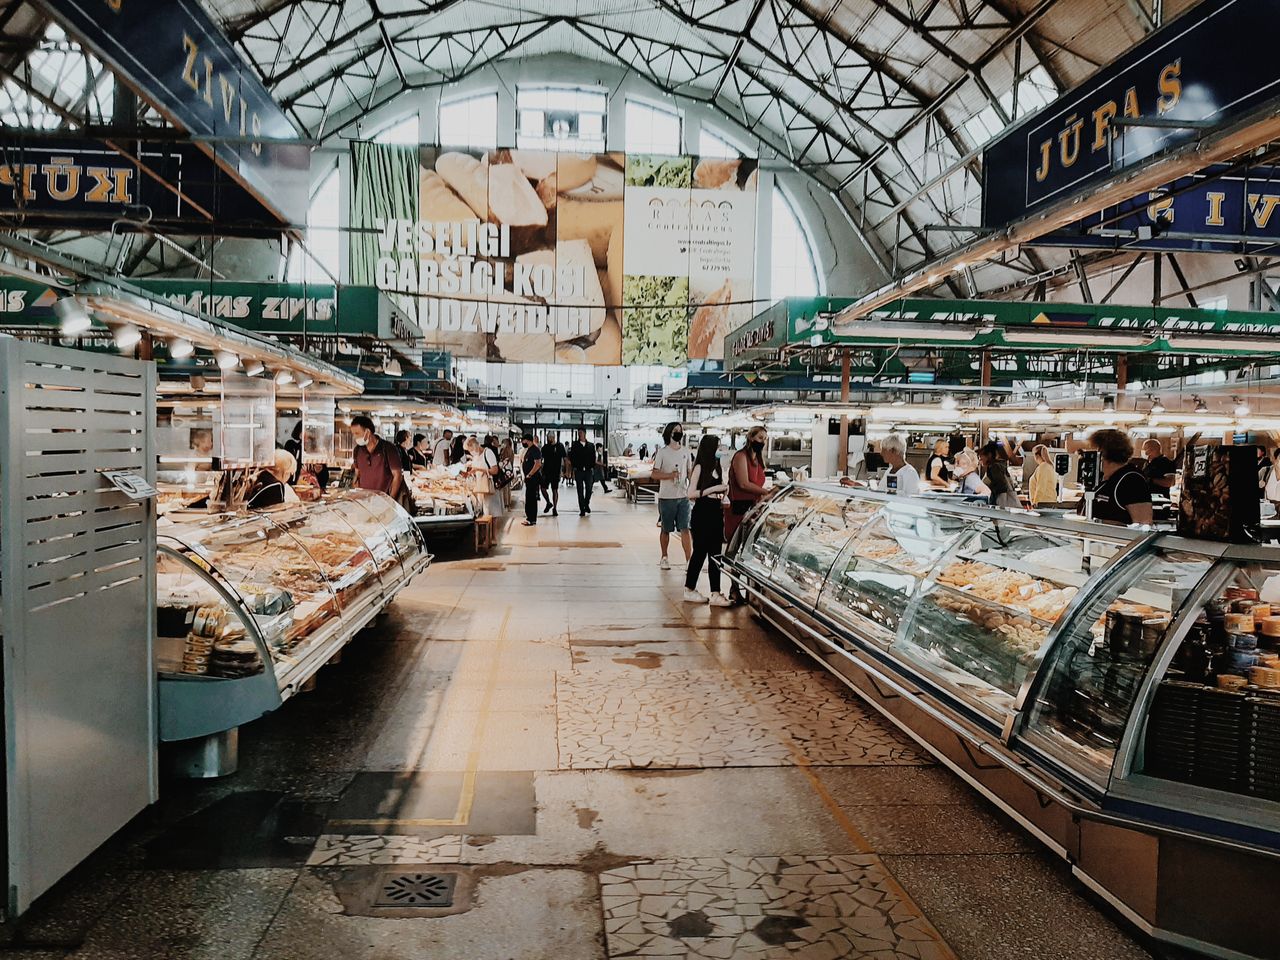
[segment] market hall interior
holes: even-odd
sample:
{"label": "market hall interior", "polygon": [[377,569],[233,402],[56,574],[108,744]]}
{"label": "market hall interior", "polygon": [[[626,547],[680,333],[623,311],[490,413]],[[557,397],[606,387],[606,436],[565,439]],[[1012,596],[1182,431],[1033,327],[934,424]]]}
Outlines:
{"label": "market hall interior", "polygon": [[[511,528],[504,544],[483,558],[441,556],[318,679],[317,687],[240,732],[240,770],[222,779],[166,783],[161,800],[61,882],[7,933],[1,956],[15,960],[161,958],[570,960],[642,956],[711,957],[1117,960],[1147,957],[1147,948],[1050,853],[749,611],[682,603],[682,572],[659,570],[652,508],[602,498],[593,514]],[[429,878],[449,887],[438,906],[431,906]]]}

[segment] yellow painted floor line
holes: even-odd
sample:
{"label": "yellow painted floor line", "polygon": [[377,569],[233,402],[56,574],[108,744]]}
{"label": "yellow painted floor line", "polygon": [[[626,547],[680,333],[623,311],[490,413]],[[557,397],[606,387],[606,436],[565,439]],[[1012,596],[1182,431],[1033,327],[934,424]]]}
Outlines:
{"label": "yellow painted floor line", "polygon": [[480,758],[482,742],[499,675],[499,666],[505,646],[512,608],[507,606],[498,632],[476,727],[474,731],[460,789],[458,802],[452,819],[427,818],[411,819],[385,819],[333,820],[331,824],[346,826],[375,826],[380,827],[399,826],[422,827],[449,826],[464,826],[468,824],[474,803],[476,778]]}

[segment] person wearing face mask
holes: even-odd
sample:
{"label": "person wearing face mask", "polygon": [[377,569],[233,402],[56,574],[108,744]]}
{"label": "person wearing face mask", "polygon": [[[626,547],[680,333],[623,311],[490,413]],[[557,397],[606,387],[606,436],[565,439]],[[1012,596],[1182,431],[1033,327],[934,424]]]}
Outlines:
{"label": "person wearing face mask", "polygon": [[403,487],[403,473],[399,451],[390,444],[377,436],[373,422],[367,415],[356,415],[351,422],[351,431],[355,444],[353,459],[356,488],[385,492],[399,501]]}
{"label": "person wearing face mask", "polygon": [[[764,455],[767,439],[767,428],[760,424],[749,431],[744,446],[735,453],[730,461],[728,481],[728,499],[725,513],[724,538],[730,544],[744,517],[767,493]],[[736,604],[743,600],[735,582],[730,589],[729,600]]]}
{"label": "person wearing face mask", "polygon": [[683,428],[679,422],[670,422],[663,431],[665,445],[655,454],[651,477],[660,482],[657,500],[661,532],[659,537],[661,554],[659,564],[662,570],[669,570],[668,550],[670,534],[678,531],[687,565],[692,553],[690,529],[691,507],[688,497],[688,484],[692,463],[691,453],[683,445]]}

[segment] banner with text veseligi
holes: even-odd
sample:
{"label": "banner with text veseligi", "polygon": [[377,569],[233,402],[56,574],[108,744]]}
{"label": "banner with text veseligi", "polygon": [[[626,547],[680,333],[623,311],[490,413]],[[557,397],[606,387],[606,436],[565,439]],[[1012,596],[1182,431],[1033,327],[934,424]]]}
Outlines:
{"label": "banner with text veseligi", "polygon": [[[423,330],[426,346],[450,351],[456,356],[505,361],[616,364],[621,362],[683,364],[687,357],[721,357],[724,333],[749,316],[754,259],[755,161],[715,161],[719,169],[683,158],[685,188],[676,190],[677,206],[657,217],[648,203],[662,186],[654,170],[634,190],[626,178],[634,164],[618,153],[584,154],[509,149],[478,151],[396,146],[359,142],[352,144],[351,283],[372,285],[390,294]],[[666,218],[678,222],[678,228],[656,237],[652,230]],[[705,194],[706,203],[695,211],[691,201]],[[645,212],[635,217],[632,207],[637,199]],[[695,170],[703,180],[692,188]]]}
{"label": "banner with text veseligi", "polygon": [[620,298],[622,242],[623,159],[617,154],[571,154],[518,150],[473,151],[391,146],[359,142],[352,145],[351,240],[351,282],[372,285],[388,293],[422,329],[426,347],[451,351],[456,356],[503,361],[590,363],[613,366],[620,362]]}

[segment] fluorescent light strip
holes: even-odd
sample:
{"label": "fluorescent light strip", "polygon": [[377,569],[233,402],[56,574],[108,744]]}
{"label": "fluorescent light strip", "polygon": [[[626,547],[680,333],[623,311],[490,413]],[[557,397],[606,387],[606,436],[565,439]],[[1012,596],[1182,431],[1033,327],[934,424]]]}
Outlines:
{"label": "fluorescent light strip", "polygon": [[918,324],[894,322],[871,322],[855,321],[838,328],[833,328],[832,333],[841,339],[917,340],[922,341],[972,341],[979,333],[976,327],[935,324]]}
{"label": "fluorescent light strip", "polygon": [[1166,342],[1170,348],[1189,351],[1200,350],[1227,350],[1248,352],[1280,354],[1280,338],[1270,340],[1192,335],[1166,336]]}
{"label": "fluorescent light strip", "polygon": [[1033,344],[1040,343],[1067,347],[1076,345],[1126,347],[1137,347],[1151,343],[1152,335],[1142,334],[1117,332],[1053,330],[1038,330],[1033,327],[1022,329],[1015,329],[1004,327],[1001,332],[1005,342],[1013,344]]}

